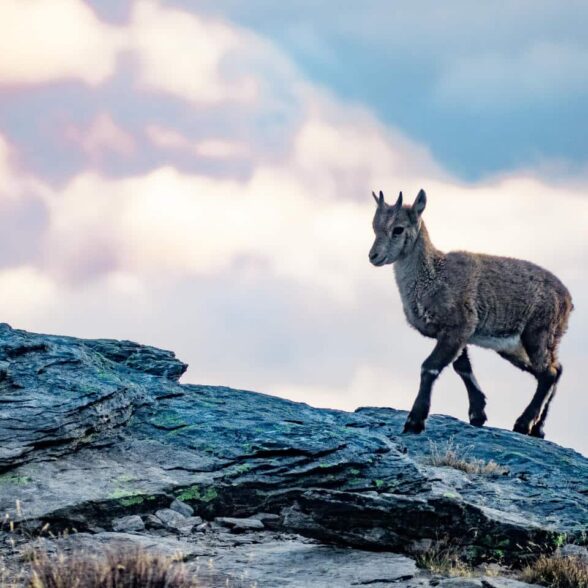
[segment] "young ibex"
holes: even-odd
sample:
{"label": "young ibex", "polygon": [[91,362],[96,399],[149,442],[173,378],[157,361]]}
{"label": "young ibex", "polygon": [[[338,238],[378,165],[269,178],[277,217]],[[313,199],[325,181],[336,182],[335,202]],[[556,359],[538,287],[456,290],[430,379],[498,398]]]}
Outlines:
{"label": "young ibex", "polygon": [[373,194],[377,204],[373,225],[376,237],[369,254],[370,261],[375,267],[394,263],[395,275],[407,321],[423,335],[437,340],[434,350],[422,365],[419,391],[404,427],[404,432],[421,433],[430,409],[432,386],[442,370],[451,363],[464,382],[469,398],[469,417],[471,425],[482,426],[487,419],[485,412],[485,397],[473,373],[466,347],[471,344],[492,349],[517,367],[532,374],[538,381],[537,389],[531,402],[513,426],[515,432],[544,438],[543,427],[562,369],[557,357],[558,344],[567,327],[568,317],[573,307],[569,291],[553,274],[527,261],[459,251],[445,254],[434,247],[421,217],[426,205],[426,193],[421,190],[412,206],[402,206],[402,192],[394,205],[385,204],[383,193]]}

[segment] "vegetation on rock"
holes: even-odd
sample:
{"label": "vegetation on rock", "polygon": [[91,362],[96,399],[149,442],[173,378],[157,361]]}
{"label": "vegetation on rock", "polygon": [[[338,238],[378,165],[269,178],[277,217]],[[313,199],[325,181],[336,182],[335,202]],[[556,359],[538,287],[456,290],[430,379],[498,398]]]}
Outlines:
{"label": "vegetation on rock", "polygon": [[468,448],[462,448],[455,443],[452,438],[444,443],[440,444],[433,442],[430,443],[430,455],[426,457],[424,461],[429,465],[436,467],[450,467],[464,472],[470,474],[476,474],[488,476],[499,476],[508,474],[510,470],[491,459],[487,461],[480,459],[476,459],[468,457]]}
{"label": "vegetation on rock", "polygon": [[552,588],[588,588],[588,564],[586,560],[580,557],[575,557],[554,555],[550,556],[545,555],[540,557],[531,564],[524,568],[520,576],[520,580],[534,584],[538,584]]}
{"label": "vegetation on rock", "polygon": [[136,549],[131,551],[117,551],[111,550],[101,554],[77,553],[52,556],[43,551],[37,551],[32,554],[32,574],[28,588],[195,588],[201,585],[187,575],[183,566],[177,558],[167,557]]}

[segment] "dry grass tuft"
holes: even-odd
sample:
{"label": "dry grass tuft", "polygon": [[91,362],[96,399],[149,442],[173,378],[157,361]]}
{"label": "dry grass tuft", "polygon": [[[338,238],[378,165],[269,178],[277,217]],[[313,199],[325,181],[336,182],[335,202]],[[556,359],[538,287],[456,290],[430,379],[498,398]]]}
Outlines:
{"label": "dry grass tuft", "polygon": [[521,580],[530,583],[538,584],[552,588],[588,588],[588,566],[585,561],[578,557],[562,556],[541,556],[533,563],[523,569],[519,578]]}
{"label": "dry grass tuft", "polygon": [[478,474],[493,477],[507,475],[510,471],[505,467],[500,465],[492,460],[488,461],[473,459],[467,457],[467,451],[456,445],[453,440],[449,440],[445,445],[441,447],[434,442],[430,442],[430,454],[425,460],[426,464],[438,467],[450,467],[471,474]]}
{"label": "dry grass tuft", "polygon": [[193,588],[197,586],[194,580],[189,579],[182,564],[173,558],[149,553],[143,550],[136,549],[119,551],[110,550],[98,555],[85,553],[68,555],[62,554],[52,557],[42,551],[33,554],[31,565],[32,574],[28,588]]}
{"label": "dry grass tuft", "polygon": [[473,568],[460,558],[459,550],[455,547],[440,542],[433,545],[426,550],[415,556],[417,566],[434,574],[455,577],[468,577],[473,575]]}

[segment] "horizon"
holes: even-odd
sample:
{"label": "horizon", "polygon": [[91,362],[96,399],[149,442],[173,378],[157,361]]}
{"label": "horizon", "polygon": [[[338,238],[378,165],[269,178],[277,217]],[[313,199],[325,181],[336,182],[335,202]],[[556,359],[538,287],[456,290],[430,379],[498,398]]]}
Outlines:
{"label": "horizon", "polygon": [[[368,261],[374,208],[371,192],[382,190],[391,203],[401,190],[408,204],[423,187],[429,200],[423,217],[434,245],[444,251],[456,249],[527,259],[553,272],[570,289],[575,307],[559,353],[564,372],[546,424],[546,439],[588,454],[585,423],[588,395],[583,394],[583,369],[588,361],[587,259],[588,194],[588,43],[578,13],[588,16],[588,5],[525,0],[503,7],[498,17],[490,8],[455,0],[437,8],[425,3],[390,7],[382,0],[371,0],[361,8],[346,1],[334,12],[302,0],[278,7],[262,1],[205,0],[196,7],[185,0],[55,0],[51,2],[8,0],[0,5],[0,205],[2,220],[0,283],[1,320],[14,328],[80,337],[127,339],[171,350],[190,366],[182,381],[253,390],[323,407],[351,410],[366,404],[409,410],[417,391],[421,364],[434,346],[406,323],[391,267],[373,268]],[[487,398],[488,426],[510,429],[534,394],[536,381],[493,353],[471,346],[473,369]],[[467,420],[467,394],[459,377],[448,368],[435,383],[432,411]]]}

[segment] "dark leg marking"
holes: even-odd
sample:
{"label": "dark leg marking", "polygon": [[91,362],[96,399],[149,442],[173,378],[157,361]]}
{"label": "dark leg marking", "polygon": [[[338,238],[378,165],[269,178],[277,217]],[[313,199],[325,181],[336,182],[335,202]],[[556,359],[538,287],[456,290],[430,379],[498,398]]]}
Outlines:
{"label": "dark leg marking", "polygon": [[462,340],[457,341],[452,339],[443,338],[438,340],[436,345],[433,351],[423,363],[421,369],[420,387],[415,401],[404,426],[403,433],[419,433],[423,431],[425,427],[425,421],[428,416],[430,408],[432,388],[435,381],[443,369],[452,362],[460,352],[464,345]]}
{"label": "dark leg marking", "polygon": [[515,423],[513,430],[522,434],[531,435],[534,428],[537,424],[536,435],[542,435],[541,417],[552,395],[553,388],[559,377],[559,365],[555,360],[554,353],[549,344],[549,332],[544,326],[526,328],[521,337],[522,343],[529,359],[529,370],[536,378],[538,383],[536,391],[530,403]]}
{"label": "dark leg marking", "polygon": [[531,401],[523,413],[516,421],[513,430],[523,434],[530,435],[535,425],[539,423],[542,414],[547,404],[557,377],[555,368],[549,368],[537,376],[538,383],[536,392]]}
{"label": "dark leg marking", "polygon": [[549,396],[545,402],[539,419],[533,426],[529,435],[541,438],[545,438],[544,427],[545,421],[549,411],[549,407],[556,393],[557,385],[563,370],[563,369],[560,363],[556,368],[557,373],[556,378],[551,389]]}
{"label": "dark leg marking", "polygon": [[483,426],[487,419],[485,411],[486,399],[473,373],[471,363],[468,356],[467,347],[465,347],[458,359],[453,362],[453,368],[459,375],[463,381],[467,390],[469,401],[469,416],[470,424],[477,426]]}

